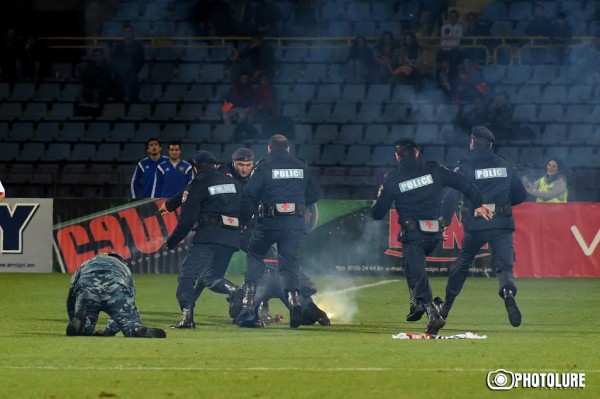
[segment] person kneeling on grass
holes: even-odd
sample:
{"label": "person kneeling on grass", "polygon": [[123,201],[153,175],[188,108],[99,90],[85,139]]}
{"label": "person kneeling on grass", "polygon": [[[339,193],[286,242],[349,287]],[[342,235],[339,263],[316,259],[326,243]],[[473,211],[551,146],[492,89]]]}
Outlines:
{"label": "person kneeling on grass", "polygon": [[[67,302],[67,310],[70,321],[66,330],[66,336],[114,336],[120,331],[127,337],[154,338],[166,338],[166,333],[162,329],[143,326],[135,304],[135,287],[131,272],[120,255],[112,252],[101,252],[91,259],[82,264],[74,274],[71,280]],[[105,329],[94,331],[100,310],[106,312],[110,317]]]}

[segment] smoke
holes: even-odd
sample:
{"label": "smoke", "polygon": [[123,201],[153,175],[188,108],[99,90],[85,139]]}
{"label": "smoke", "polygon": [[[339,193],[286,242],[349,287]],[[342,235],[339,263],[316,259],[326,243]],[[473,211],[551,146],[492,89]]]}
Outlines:
{"label": "smoke", "polygon": [[327,285],[319,293],[314,296],[314,301],[336,324],[343,323],[351,323],[358,312],[358,306],[356,296],[355,284],[351,278],[337,277],[335,280],[329,279]]}

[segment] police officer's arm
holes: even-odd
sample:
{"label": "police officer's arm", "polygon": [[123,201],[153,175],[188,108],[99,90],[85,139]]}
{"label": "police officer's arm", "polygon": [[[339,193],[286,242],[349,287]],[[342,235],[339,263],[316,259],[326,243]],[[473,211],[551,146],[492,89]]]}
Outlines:
{"label": "police officer's arm", "polygon": [[196,180],[187,188],[189,189],[187,198],[182,204],[180,218],[177,226],[166,242],[167,249],[174,249],[179,243],[179,242],[185,238],[192,228],[196,220],[201,208],[202,191],[205,189],[198,180]]}
{"label": "police officer's arm", "polygon": [[474,184],[459,174],[449,170],[444,167],[440,167],[440,176],[442,180],[442,185],[445,186],[451,187],[462,192],[474,206],[474,216],[482,216],[484,219],[489,220],[493,217],[493,214],[489,208],[483,202],[483,197],[481,193]]}
{"label": "police officer's arm", "polygon": [[144,168],[139,161],[137,165],[131,180],[130,188],[131,192],[131,197],[132,199],[136,199],[140,197],[142,197],[137,194],[139,189],[142,185],[142,177],[144,172]]}
{"label": "police officer's arm", "polygon": [[264,186],[266,177],[265,176],[265,168],[261,167],[262,165],[257,164],[253,170],[251,175],[244,187],[244,193],[251,199],[255,202],[258,202],[261,198],[262,193]]}
{"label": "police officer's arm", "polygon": [[442,192],[441,214],[446,223],[450,223],[454,214],[457,212],[461,196],[460,192],[456,190],[446,186]]}
{"label": "police officer's arm", "polygon": [[[511,180],[510,191],[511,201],[511,205],[516,205],[521,203],[525,200],[527,196],[527,192],[520,177],[517,174],[513,172]],[[566,184],[564,188],[566,191]],[[554,197],[549,197],[552,198]]]}
{"label": "police officer's arm", "polygon": [[308,176],[307,187],[305,194],[305,204],[307,207],[310,206],[318,201],[320,196],[319,193],[319,188],[317,180],[312,168],[308,167],[306,168]]}
{"label": "police officer's arm", "polygon": [[396,195],[397,195],[397,190],[394,188],[398,185],[393,183],[393,179],[388,176],[382,185],[378,194],[378,197],[372,209],[372,217],[376,220],[380,220],[384,218],[388,211],[391,207]]}

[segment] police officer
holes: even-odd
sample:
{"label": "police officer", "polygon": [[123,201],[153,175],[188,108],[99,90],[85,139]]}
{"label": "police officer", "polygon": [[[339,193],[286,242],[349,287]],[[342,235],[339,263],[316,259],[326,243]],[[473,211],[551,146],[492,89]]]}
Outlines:
{"label": "police officer", "polygon": [[[127,337],[166,338],[166,333],[162,329],[143,326],[135,304],[135,288],[132,274],[121,255],[111,252],[101,252],[91,259],[82,264],[72,276],[67,301],[67,310],[70,321],[66,330],[67,336],[92,335],[100,335],[111,336],[121,331]],[[94,331],[100,311],[105,311],[110,317],[107,327],[103,330]]]}
{"label": "police officer", "polygon": [[467,211],[462,215],[465,232],[461,249],[455,264],[450,268],[445,299],[439,313],[446,318],[467,277],[468,271],[477,253],[485,243],[489,243],[494,251],[496,266],[496,273],[499,283],[499,294],[505,303],[511,325],[517,328],[521,323],[521,314],[515,302],[516,289],[513,272],[514,251],[513,244],[514,219],[512,215],[512,207],[524,201],[526,197],[526,192],[521,180],[514,171],[509,160],[495,154],[492,150],[495,140],[493,133],[484,126],[476,126],[471,130],[470,155],[459,165],[458,172],[476,185],[483,195],[484,201],[494,213],[492,221],[473,217],[471,210],[480,204],[467,199],[464,204]]}
{"label": "police officer", "polygon": [[193,227],[195,232],[192,247],[180,269],[178,279],[177,297],[182,313],[182,320],[171,328],[186,329],[195,328],[193,313],[195,301],[194,292],[194,282],[200,279],[203,285],[216,292],[232,295],[237,287],[223,278],[233,253],[238,250],[240,239],[239,227],[240,191],[234,179],[218,171],[218,162],[212,154],[206,151],[200,150],[195,154],[193,162],[196,176],[184,191],[181,197],[175,196],[164,204],[165,210],[170,211],[178,207],[180,201],[182,207],[178,225],[166,242],[166,247],[170,250],[174,249],[187,235]]}
{"label": "police officer", "polygon": [[256,203],[260,202],[256,225],[251,234],[247,257],[247,267],[244,285],[243,310],[234,321],[241,326],[255,318],[255,296],[257,283],[262,276],[265,268],[263,260],[273,244],[277,244],[277,248],[281,278],[290,313],[290,327],[297,328],[302,322],[302,307],[299,294],[300,284],[298,275],[299,265],[299,252],[307,233],[307,225],[304,215],[305,208],[315,203],[319,199],[318,187],[314,173],[306,162],[290,155],[289,143],[285,136],[276,133],[268,141],[268,156],[264,162],[260,162],[254,169],[250,178],[245,186],[245,194]]}
{"label": "police officer", "polygon": [[398,213],[398,221],[401,227],[401,234],[399,238],[403,246],[403,254],[408,283],[418,304],[424,307],[428,316],[427,333],[436,335],[445,322],[434,305],[425,267],[425,258],[437,247],[443,228],[440,221],[441,193],[443,187],[450,186],[464,193],[474,204],[476,214],[488,218],[492,215],[483,204],[483,198],[474,185],[455,173],[433,162],[421,162],[419,149],[415,143],[407,140],[399,142],[395,148],[395,157],[398,162],[397,168],[389,174],[381,187],[372,210],[373,219],[379,220],[385,217],[393,202]]}
{"label": "police officer", "polygon": [[[273,297],[285,298],[278,293],[283,290],[277,284],[282,281],[278,277],[278,266],[277,253],[271,246],[265,256],[265,273],[257,286],[257,291],[262,288],[263,293],[257,296],[264,299],[255,300],[263,314],[268,314],[268,300]],[[326,313],[319,308],[312,300],[312,295],[317,293],[316,286],[301,268],[297,271],[300,282],[300,292],[303,306],[302,323],[307,325],[317,323],[324,325],[330,325],[330,321]],[[248,181],[254,165],[254,154],[250,149],[243,147],[238,149],[233,153],[231,162],[226,165],[224,172],[230,174],[243,188]],[[251,234],[256,222],[255,216],[257,205],[242,189],[240,224],[241,222],[241,240],[240,249],[247,253]],[[230,306],[231,317],[235,318],[241,310],[241,301],[243,294],[241,289],[236,292],[236,298]],[[196,284],[196,292],[202,289],[202,285]],[[287,299],[282,300],[287,306]],[[257,319],[260,312],[256,311]]]}

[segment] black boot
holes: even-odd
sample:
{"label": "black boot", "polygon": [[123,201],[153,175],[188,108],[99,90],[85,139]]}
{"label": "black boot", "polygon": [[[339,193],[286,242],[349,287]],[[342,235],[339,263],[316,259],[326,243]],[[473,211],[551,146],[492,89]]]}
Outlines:
{"label": "black boot", "polygon": [[171,328],[176,329],[195,329],[194,312],[192,307],[186,307],[182,308],[182,319],[177,325],[171,326]]}
{"label": "black boot", "polygon": [[257,311],[257,321],[256,326],[259,327],[264,327],[273,323],[273,318],[269,312],[269,308],[268,303],[267,301],[264,301],[259,304]]}
{"label": "black boot", "polygon": [[521,322],[521,313],[517,306],[514,296],[513,292],[508,288],[504,288],[502,291],[506,309],[507,310],[510,324],[514,327],[520,326]]}
{"label": "black boot", "polygon": [[76,312],[74,316],[69,323],[66,330],[66,336],[76,336],[81,335],[81,331],[82,331],[86,323],[87,318],[86,313],[84,309],[80,309],[80,310]]}
{"label": "black boot", "polygon": [[143,326],[139,326],[134,329],[133,334],[134,337],[145,338],[166,338],[166,332],[163,330],[159,328],[152,328]]}
{"label": "black boot", "polygon": [[434,335],[437,335],[440,329],[445,325],[445,319],[441,316],[433,303],[428,303],[430,304],[425,305],[426,312],[428,316],[428,322],[427,326],[426,333]]}
{"label": "black boot", "polygon": [[420,320],[425,312],[425,307],[420,303],[417,300],[412,289],[409,289],[410,299],[410,307],[409,312],[406,317],[406,321],[411,322]]}
{"label": "black boot", "polygon": [[445,301],[440,298],[442,297],[435,297],[433,301],[434,305],[438,311],[440,315],[441,316],[445,319],[446,319],[449,313],[450,309],[452,305],[452,301]]}
{"label": "black boot", "polygon": [[[236,297],[234,302],[237,301],[238,291],[241,291],[241,310],[236,313],[238,313],[234,318],[233,322],[240,327],[247,328],[252,328],[256,327],[256,314],[255,301],[256,287],[254,283],[244,283],[240,289],[236,290]],[[230,313],[232,308],[230,306]]]}
{"label": "black boot", "polygon": [[302,309],[299,296],[298,291],[295,290],[288,292],[288,302],[290,314],[290,328],[298,328],[302,321]]}
{"label": "black boot", "polygon": [[255,305],[256,284],[252,283],[244,283],[243,287],[242,310],[254,311]]}
{"label": "black boot", "polygon": [[309,302],[311,303],[306,304],[302,312],[302,325],[312,325],[317,322],[323,326],[329,326],[331,323],[329,318],[326,313],[317,306],[314,302]]}

